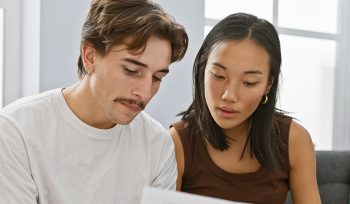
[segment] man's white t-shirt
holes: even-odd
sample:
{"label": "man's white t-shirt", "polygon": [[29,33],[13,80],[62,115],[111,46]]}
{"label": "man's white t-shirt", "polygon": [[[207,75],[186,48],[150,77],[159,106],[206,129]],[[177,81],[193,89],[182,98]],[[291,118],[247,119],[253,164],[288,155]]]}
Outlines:
{"label": "man's white t-shirt", "polygon": [[82,122],[70,109],[66,103],[60,89],[56,89],[33,96],[21,99],[9,105],[0,111],[0,204],[7,204],[114,204],[119,203],[136,204],[140,202],[141,191],[144,186],[150,186],[175,190],[177,173],[173,142],[167,131],[157,122],[143,111],[129,125],[119,125],[107,130],[97,129]]}

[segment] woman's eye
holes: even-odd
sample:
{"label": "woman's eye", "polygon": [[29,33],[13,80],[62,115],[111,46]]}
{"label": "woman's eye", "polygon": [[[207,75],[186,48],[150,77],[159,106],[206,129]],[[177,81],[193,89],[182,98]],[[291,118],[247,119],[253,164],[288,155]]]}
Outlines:
{"label": "woman's eye", "polygon": [[245,81],[247,82],[243,82],[244,85],[248,87],[253,87],[257,85],[257,83],[255,82],[249,82]]}
{"label": "woman's eye", "polygon": [[215,79],[219,79],[220,80],[224,79],[224,77],[220,75],[214,73],[210,73],[214,76]]}

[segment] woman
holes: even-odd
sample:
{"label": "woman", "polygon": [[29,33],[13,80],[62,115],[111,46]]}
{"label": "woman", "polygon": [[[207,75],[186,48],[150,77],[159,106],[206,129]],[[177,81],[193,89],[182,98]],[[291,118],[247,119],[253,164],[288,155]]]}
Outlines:
{"label": "woman", "polygon": [[237,201],[253,203],[285,203],[287,193],[290,189],[295,204],[306,204],[321,203],[316,180],[315,154],[312,141],[307,131],[300,125],[275,107],[279,80],[281,61],[281,52],[278,34],[272,24],[267,21],[249,14],[237,13],[228,16],[217,24],[206,37],[196,57],[193,71],[194,93],[194,100],[188,109],[182,113],[182,120],[172,125],[170,132],[175,143],[178,166],[178,174],[177,189],[187,192]]}

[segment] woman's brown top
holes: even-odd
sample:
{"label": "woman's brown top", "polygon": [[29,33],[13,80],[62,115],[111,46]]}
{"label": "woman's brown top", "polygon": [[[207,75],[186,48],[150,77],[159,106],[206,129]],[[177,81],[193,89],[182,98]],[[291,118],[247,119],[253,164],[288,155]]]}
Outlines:
{"label": "woman's brown top", "polygon": [[279,156],[284,160],[284,164],[281,168],[273,169],[262,167],[257,172],[247,173],[230,173],[218,167],[210,157],[205,144],[201,136],[195,133],[191,124],[181,121],[171,125],[176,129],[180,136],[184,152],[184,174],[183,174],[181,190],[185,192],[236,201],[252,203],[281,204],[285,202],[287,193],[289,189],[288,177],[289,173],[288,144],[289,130],[292,119],[289,117],[279,117],[276,119],[279,134],[286,147]]}

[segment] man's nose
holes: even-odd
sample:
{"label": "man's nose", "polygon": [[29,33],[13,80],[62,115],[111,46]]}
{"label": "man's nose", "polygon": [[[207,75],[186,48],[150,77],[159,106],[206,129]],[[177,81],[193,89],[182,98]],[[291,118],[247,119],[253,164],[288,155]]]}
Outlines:
{"label": "man's nose", "polygon": [[137,83],[134,88],[133,93],[135,95],[141,100],[145,103],[146,103],[151,99],[152,93],[152,77],[148,77],[144,76],[146,77],[139,78]]}

